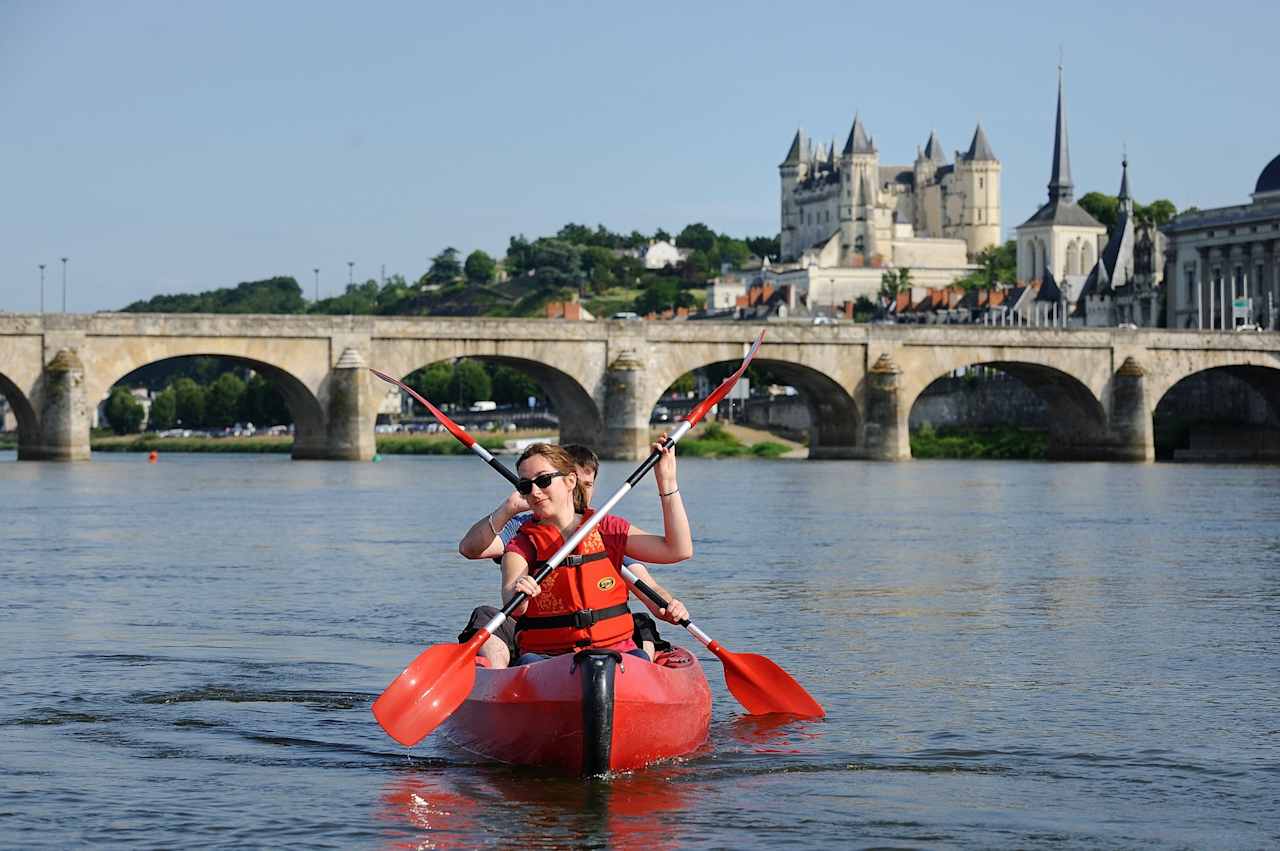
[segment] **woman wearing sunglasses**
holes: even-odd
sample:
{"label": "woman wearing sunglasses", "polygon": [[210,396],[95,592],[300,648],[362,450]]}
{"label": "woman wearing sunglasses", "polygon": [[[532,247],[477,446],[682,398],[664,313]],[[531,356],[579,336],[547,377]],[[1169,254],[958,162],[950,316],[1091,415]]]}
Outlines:
{"label": "woman wearing sunglasses", "polygon": [[641,530],[615,514],[605,517],[541,586],[531,577],[531,566],[548,560],[591,514],[571,456],[560,447],[548,444],[535,444],[526,449],[517,463],[518,491],[523,495],[533,516],[508,543],[502,561],[502,595],[504,602],[523,591],[530,599],[512,613],[519,618],[515,642],[521,654],[516,664],[591,647],[643,654],[633,639],[633,620],[627,606],[628,588],[619,570],[624,554],[649,563],[670,564],[692,557],[691,533],[677,483],[675,453],[656,445],[662,456],[653,469],[663,512],[664,530],[661,536]]}

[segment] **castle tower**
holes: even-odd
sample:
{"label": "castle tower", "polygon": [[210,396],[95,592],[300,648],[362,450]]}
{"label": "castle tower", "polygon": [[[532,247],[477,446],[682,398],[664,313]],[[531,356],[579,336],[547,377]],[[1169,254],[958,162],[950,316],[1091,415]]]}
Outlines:
{"label": "castle tower", "polygon": [[800,218],[801,214],[794,198],[796,187],[809,175],[809,143],[802,129],[798,129],[784,160],[779,166],[781,186],[781,208],[780,251],[783,258],[795,257],[803,247],[799,243]]}
{"label": "castle tower", "polygon": [[946,165],[944,149],[935,130],[931,132],[923,150],[919,149],[913,168],[915,195],[911,225],[916,235],[939,237],[943,234],[942,194],[937,180],[939,169]]}
{"label": "castle tower", "polygon": [[961,232],[966,241],[969,260],[973,262],[979,253],[988,247],[999,245],[1001,221],[1000,190],[1001,164],[995,157],[984,130],[979,122],[967,152],[957,154],[955,169],[959,190],[963,198],[961,217]]}
{"label": "castle tower", "polygon": [[[859,254],[868,259],[876,252],[876,216],[874,187],[878,182],[878,153],[871,138],[867,134],[859,116],[856,114],[841,156],[841,241],[845,260]],[[849,206],[847,221],[845,216],[846,198]]]}

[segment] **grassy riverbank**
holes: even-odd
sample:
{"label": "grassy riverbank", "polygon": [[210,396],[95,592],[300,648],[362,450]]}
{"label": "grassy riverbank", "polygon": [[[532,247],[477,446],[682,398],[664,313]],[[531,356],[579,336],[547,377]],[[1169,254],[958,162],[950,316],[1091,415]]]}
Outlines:
{"label": "grassy riverbank", "polygon": [[790,451],[791,447],[776,441],[767,440],[749,444],[744,442],[719,423],[713,422],[704,427],[697,436],[684,439],[679,444],[679,455],[686,457],[721,458],[736,457],[749,457],[776,458]]}
{"label": "grassy riverbank", "polygon": [[947,428],[935,430],[928,425],[911,434],[910,443],[913,457],[919,459],[939,458],[954,459],[1004,459],[1041,460],[1046,457],[1047,445],[1047,435],[1044,431],[1006,427],[990,429],[953,429]]}
{"label": "grassy riverbank", "polygon": [[[94,452],[145,452],[156,451],[164,453],[288,453],[292,450],[293,438],[289,436],[268,436],[213,438],[163,438],[152,435],[93,437],[91,447]],[[464,454],[470,451],[450,436],[426,435],[379,435],[376,439],[377,452],[384,455],[401,454],[446,455]],[[477,441],[491,451],[502,449],[502,438],[482,438]]]}

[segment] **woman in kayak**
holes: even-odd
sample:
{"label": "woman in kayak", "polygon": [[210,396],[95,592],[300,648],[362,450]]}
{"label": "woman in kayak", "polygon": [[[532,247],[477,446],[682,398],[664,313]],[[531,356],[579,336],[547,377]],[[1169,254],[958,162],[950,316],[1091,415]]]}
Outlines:
{"label": "woman in kayak", "polygon": [[[571,456],[560,447],[548,444],[533,444],[521,456],[516,468],[521,479],[516,488],[524,495],[533,516],[507,545],[502,562],[502,595],[504,603],[519,592],[530,598],[512,613],[519,618],[516,640],[521,657],[516,664],[591,647],[643,654],[634,643],[632,619],[627,607],[628,588],[619,570],[624,555],[650,563],[669,564],[692,557],[691,533],[677,483],[675,452],[659,443],[653,447],[661,453],[654,472],[663,512],[664,534],[651,534],[614,515],[606,516],[563,563],[546,578],[542,587],[531,578],[537,564],[547,561],[591,514]],[[673,601],[669,614],[675,616],[677,601]]]}
{"label": "woman in kayak", "polygon": [[[491,558],[499,566],[506,546],[524,524],[533,518],[524,495],[514,490],[497,508],[474,523],[459,543],[459,553],[466,558],[475,560]],[[688,613],[651,575],[644,564],[625,556],[622,565],[670,602],[670,612],[644,595],[635,595],[651,612],[632,612],[634,633],[633,639],[652,661],[659,652],[671,650],[671,645],[661,638],[654,617],[677,625]],[[514,640],[518,619],[509,617],[477,652],[487,667],[506,668],[519,654]],[[594,451],[582,444],[562,444],[562,448],[572,459],[579,489],[583,490],[588,508],[591,503],[600,460]],[[465,643],[497,614],[499,608],[485,605],[474,608],[466,627],[458,636],[459,643]]]}

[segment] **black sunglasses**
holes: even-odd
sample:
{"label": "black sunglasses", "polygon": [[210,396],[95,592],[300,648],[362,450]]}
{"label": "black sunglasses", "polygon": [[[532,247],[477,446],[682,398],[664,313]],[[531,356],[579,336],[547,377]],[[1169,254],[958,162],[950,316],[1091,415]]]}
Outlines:
{"label": "black sunglasses", "polygon": [[546,472],[538,475],[531,479],[522,478],[517,480],[515,487],[519,494],[527,496],[531,493],[535,483],[539,489],[546,490],[555,478],[565,475],[565,473],[559,472]]}

